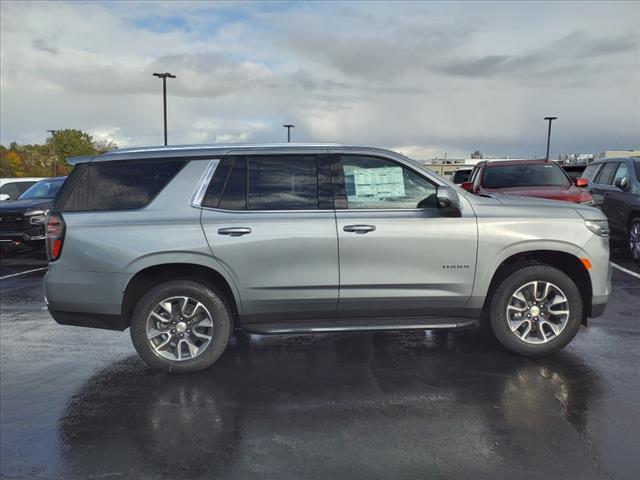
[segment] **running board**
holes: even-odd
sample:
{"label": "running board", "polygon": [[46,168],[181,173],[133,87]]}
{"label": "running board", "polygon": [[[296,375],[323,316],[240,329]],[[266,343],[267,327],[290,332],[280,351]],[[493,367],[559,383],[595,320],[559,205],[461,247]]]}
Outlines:
{"label": "running board", "polygon": [[241,329],[249,333],[266,334],[297,334],[366,331],[399,330],[456,329],[474,326],[479,322],[475,319],[444,318],[433,319],[399,318],[364,319],[322,320],[274,323],[259,323],[241,324]]}

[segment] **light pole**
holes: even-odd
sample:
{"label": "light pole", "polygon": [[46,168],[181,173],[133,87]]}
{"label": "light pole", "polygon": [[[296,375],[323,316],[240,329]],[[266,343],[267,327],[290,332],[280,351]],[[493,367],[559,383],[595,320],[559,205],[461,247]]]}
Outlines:
{"label": "light pole", "polygon": [[548,135],[547,142],[546,155],[545,160],[549,160],[550,141],[551,129],[551,125],[552,121],[557,119],[559,117],[544,117],[544,120],[548,121]]}
{"label": "light pole", "polygon": [[176,76],[171,74],[167,72],[168,73],[153,73],[153,76],[160,78],[162,78],[163,82],[163,99],[164,121],[164,145],[167,146],[167,109],[166,86],[166,78],[176,78]]}
{"label": "light pole", "polygon": [[48,129],[47,132],[51,133],[52,137],[53,155],[53,176],[56,177],[57,175],[56,161],[57,159],[56,155],[55,140],[55,136],[59,131],[60,130],[52,129]]}
{"label": "light pole", "polygon": [[290,135],[291,128],[295,128],[295,125],[291,124],[286,124],[282,126],[285,128],[287,128],[287,143],[290,143],[291,136]]}

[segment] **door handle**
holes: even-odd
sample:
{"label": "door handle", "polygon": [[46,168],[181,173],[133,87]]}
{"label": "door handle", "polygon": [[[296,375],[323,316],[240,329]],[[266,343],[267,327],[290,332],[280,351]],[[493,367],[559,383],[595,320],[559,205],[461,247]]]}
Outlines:
{"label": "door handle", "polygon": [[248,227],[230,227],[226,228],[221,228],[216,232],[220,235],[229,235],[235,237],[241,236],[246,234],[250,234],[252,230]]}
{"label": "door handle", "polygon": [[373,225],[348,225],[343,227],[344,232],[353,232],[359,234],[364,234],[376,230],[376,227]]}

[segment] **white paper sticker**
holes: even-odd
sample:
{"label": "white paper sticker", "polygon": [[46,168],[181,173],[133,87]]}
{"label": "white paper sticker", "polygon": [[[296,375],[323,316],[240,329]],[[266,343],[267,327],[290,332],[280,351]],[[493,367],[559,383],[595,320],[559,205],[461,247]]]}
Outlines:
{"label": "white paper sticker", "polygon": [[405,187],[402,167],[383,167],[381,168],[353,169],[355,192],[355,198],[384,198],[405,197]]}

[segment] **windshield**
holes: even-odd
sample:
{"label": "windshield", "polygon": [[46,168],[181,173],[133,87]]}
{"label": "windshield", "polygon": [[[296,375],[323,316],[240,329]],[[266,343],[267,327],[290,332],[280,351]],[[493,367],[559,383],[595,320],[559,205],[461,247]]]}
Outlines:
{"label": "windshield", "polygon": [[33,185],[17,198],[21,200],[25,199],[50,198],[54,198],[60,188],[64,182],[64,178],[60,179],[44,180]]}
{"label": "windshield", "polygon": [[482,184],[486,188],[502,188],[515,187],[538,186],[556,186],[569,187],[571,184],[566,175],[559,166],[554,163],[544,164],[504,165],[486,167],[484,172]]}

